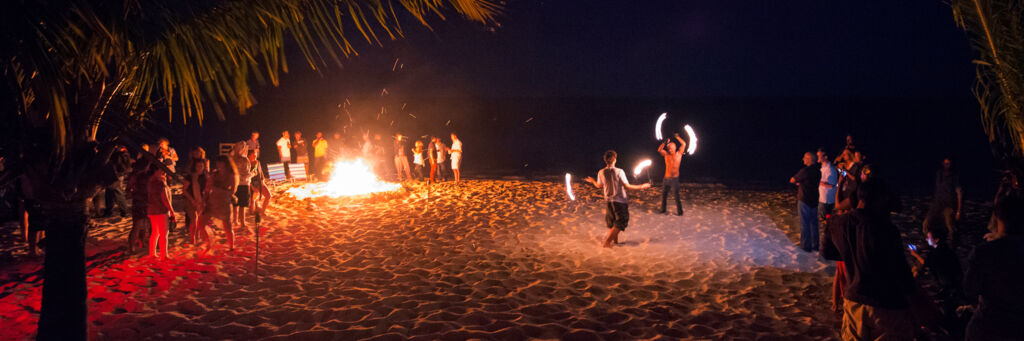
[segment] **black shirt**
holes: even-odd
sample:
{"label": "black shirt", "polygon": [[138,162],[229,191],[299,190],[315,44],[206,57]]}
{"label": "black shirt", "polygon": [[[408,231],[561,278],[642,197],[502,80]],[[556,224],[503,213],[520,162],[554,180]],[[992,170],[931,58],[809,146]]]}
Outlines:
{"label": "black shirt", "polygon": [[813,164],[800,170],[794,177],[799,188],[798,193],[798,200],[812,207],[817,207],[819,191],[818,190],[818,186],[821,180],[820,164]]}
{"label": "black shirt", "polygon": [[969,256],[968,267],[964,283],[964,289],[970,300],[981,296],[977,313],[992,321],[1005,322],[1004,327],[1016,330],[1023,330],[1019,325],[1024,319],[1024,290],[1020,289],[1024,281],[1024,235],[1010,235],[976,247]]}
{"label": "black shirt", "polygon": [[934,201],[941,207],[957,208],[958,199],[957,201],[956,189],[960,187],[958,174],[949,171],[941,170],[936,173]]}
{"label": "black shirt", "polygon": [[926,255],[924,265],[925,267],[937,281],[941,290],[940,295],[945,296],[952,296],[959,295],[962,290],[963,272],[958,257],[950,247],[941,241],[937,247]]}
{"label": "black shirt", "polygon": [[824,250],[832,249],[836,251],[838,260],[844,261],[846,265],[846,286],[843,294],[846,299],[862,304],[889,309],[900,309],[908,307],[907,297],[914,289],[914,280],[903,251],[904,245],[896,226],[892,224],[887,213],[882,214],[872,213],[864,209],[856,209],[850,213],[841,215],[830,221],[831,226],[826,231]]}

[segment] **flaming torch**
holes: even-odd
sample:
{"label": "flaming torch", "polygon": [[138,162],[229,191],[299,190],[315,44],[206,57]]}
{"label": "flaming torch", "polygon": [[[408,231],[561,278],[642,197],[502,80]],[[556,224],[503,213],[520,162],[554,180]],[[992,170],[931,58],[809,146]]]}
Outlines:
{"label": "flaming torch", "polygon": [[571,181],[571,174],[566,172],[565,177],[566,190],[569,198],[573,201],[575,200],[575,197],[572,190]]}
{"label": "flaming torch", "polygon": [[656,139],[660,141],[663,139],[662,132],[662,125],[663,121],[667,118],[667,113],[662,113],[659,117],[656,122],[655,133]]}
{"label": "flaming torch", "polygon": [[[640,174],[642,172],[649,167],[652,163],[653,162],[650,159],[642,161],[634,168],[634,177],[638,177]],[[648,168],[647,173],[650,182],[653,183],[653,179],[651,177]]]}
{"label": "flaming torch", "polygon": [[698,140],[694,130],[689,124],[684,126],[684,129],[688,135],[689,139],[687,154],[693,155],[697,147]]}

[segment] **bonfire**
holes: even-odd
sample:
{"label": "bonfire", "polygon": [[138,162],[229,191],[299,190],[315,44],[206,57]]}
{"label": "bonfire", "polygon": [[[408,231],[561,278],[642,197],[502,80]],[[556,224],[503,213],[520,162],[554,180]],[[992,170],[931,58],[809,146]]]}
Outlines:
{"label": "bonfire", "polygon": [[300,199],[320,197],[328,197],[333,198],[363,196],[377,193],[397,191],[402,188],[401,184],[386,182],[378,179],[370,166],[361,159],[347,161],[339,160],[335,162],[329,181],[317,183],[311,183],[296,187],[287,190],[288,193]]}

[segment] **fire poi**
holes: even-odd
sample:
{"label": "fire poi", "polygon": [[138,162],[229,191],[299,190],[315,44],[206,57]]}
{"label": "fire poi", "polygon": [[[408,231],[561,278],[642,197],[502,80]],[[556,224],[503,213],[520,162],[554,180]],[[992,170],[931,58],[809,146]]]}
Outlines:
{"label": "fire poi", "polygon": [[373,172],[371,167],[361,159],[347,161],[336,161],[329,181],[322,183],[311,183],[289,189],[286,192],[300,199],[319,197],[326,197],[337,198],[347,196],[355,196],[394,191],[402,188],[400,184],[381,181]]}
{"label": "fire poi", "polygon": [[571,181],[571,174],[566,172],[565,176],[566,190],[569,198],[574,201],[575,197],[572,190]]}
{"label": "fire poi", "polygon": [[663,139],[662,132],[662,125],[663,121],[667,118],[667,113],[662,113],[657,120],[655,130],[655,135],[656,139],[660,141],[661,140]]}
{"label": "fire poi", "polygon": [[689,124],[684,126],[684,129],[688,135],[689,140],[688,145],[687,154],[692,155],[694,154],[697,147],[697,137],[694,130]]}

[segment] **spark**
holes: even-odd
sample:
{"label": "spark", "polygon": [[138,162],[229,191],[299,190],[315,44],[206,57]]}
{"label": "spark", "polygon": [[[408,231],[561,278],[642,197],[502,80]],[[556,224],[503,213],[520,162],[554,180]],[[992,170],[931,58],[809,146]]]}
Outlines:
{"label": "spark", "polygon": [[694,130],[689,124],[684,126],[684,129],[688,135],[689,139],[687,154],[693,155],[697,147],[698,140]]}
{"label": "spark", "polygon": [[528,123],[532,121],[533,119],[533,117],[531,117],[524,122],[527,123]]}
{"label": "spark", "polygon": [[415,119],[417,118],[416,116],[411,113],[408,113],[409,116]]}
{"label": "spark", "polygon": [[446,122],[446,126],[449,126],[451,124],[451,120],[449,120]]}
{"label": "spark", "polygon": [[398,65],[399,59],[400,58],[396,58],[395,62],[394,63],[392,71],[395,71]]}
{"label": "spark", "polygon": [[389,94],[389,93],[386,88],[383,88],[381,94],[381,96],[384,96],[385,94]]}
{"label": "spark", "polygon": [[655,133],[656,139],[660,141],[661,140],[663,139],[662,132],[662,125],[663,121],[667,118],[667,113],[662,113],[657,120],[655,129]]}
{"label": "spark", "polygon": [[565,176],[566,190],[568,195],[570,199],[574,201],[575,197],[572,190],[571,181],[571,174],[566,172]]}
{"label": "spark", "polygon": [[641,161],[634,169],[634,177],[639,176],[639,175],[645,168],[650,166],[653,162],[649,159],[647,160]]}

